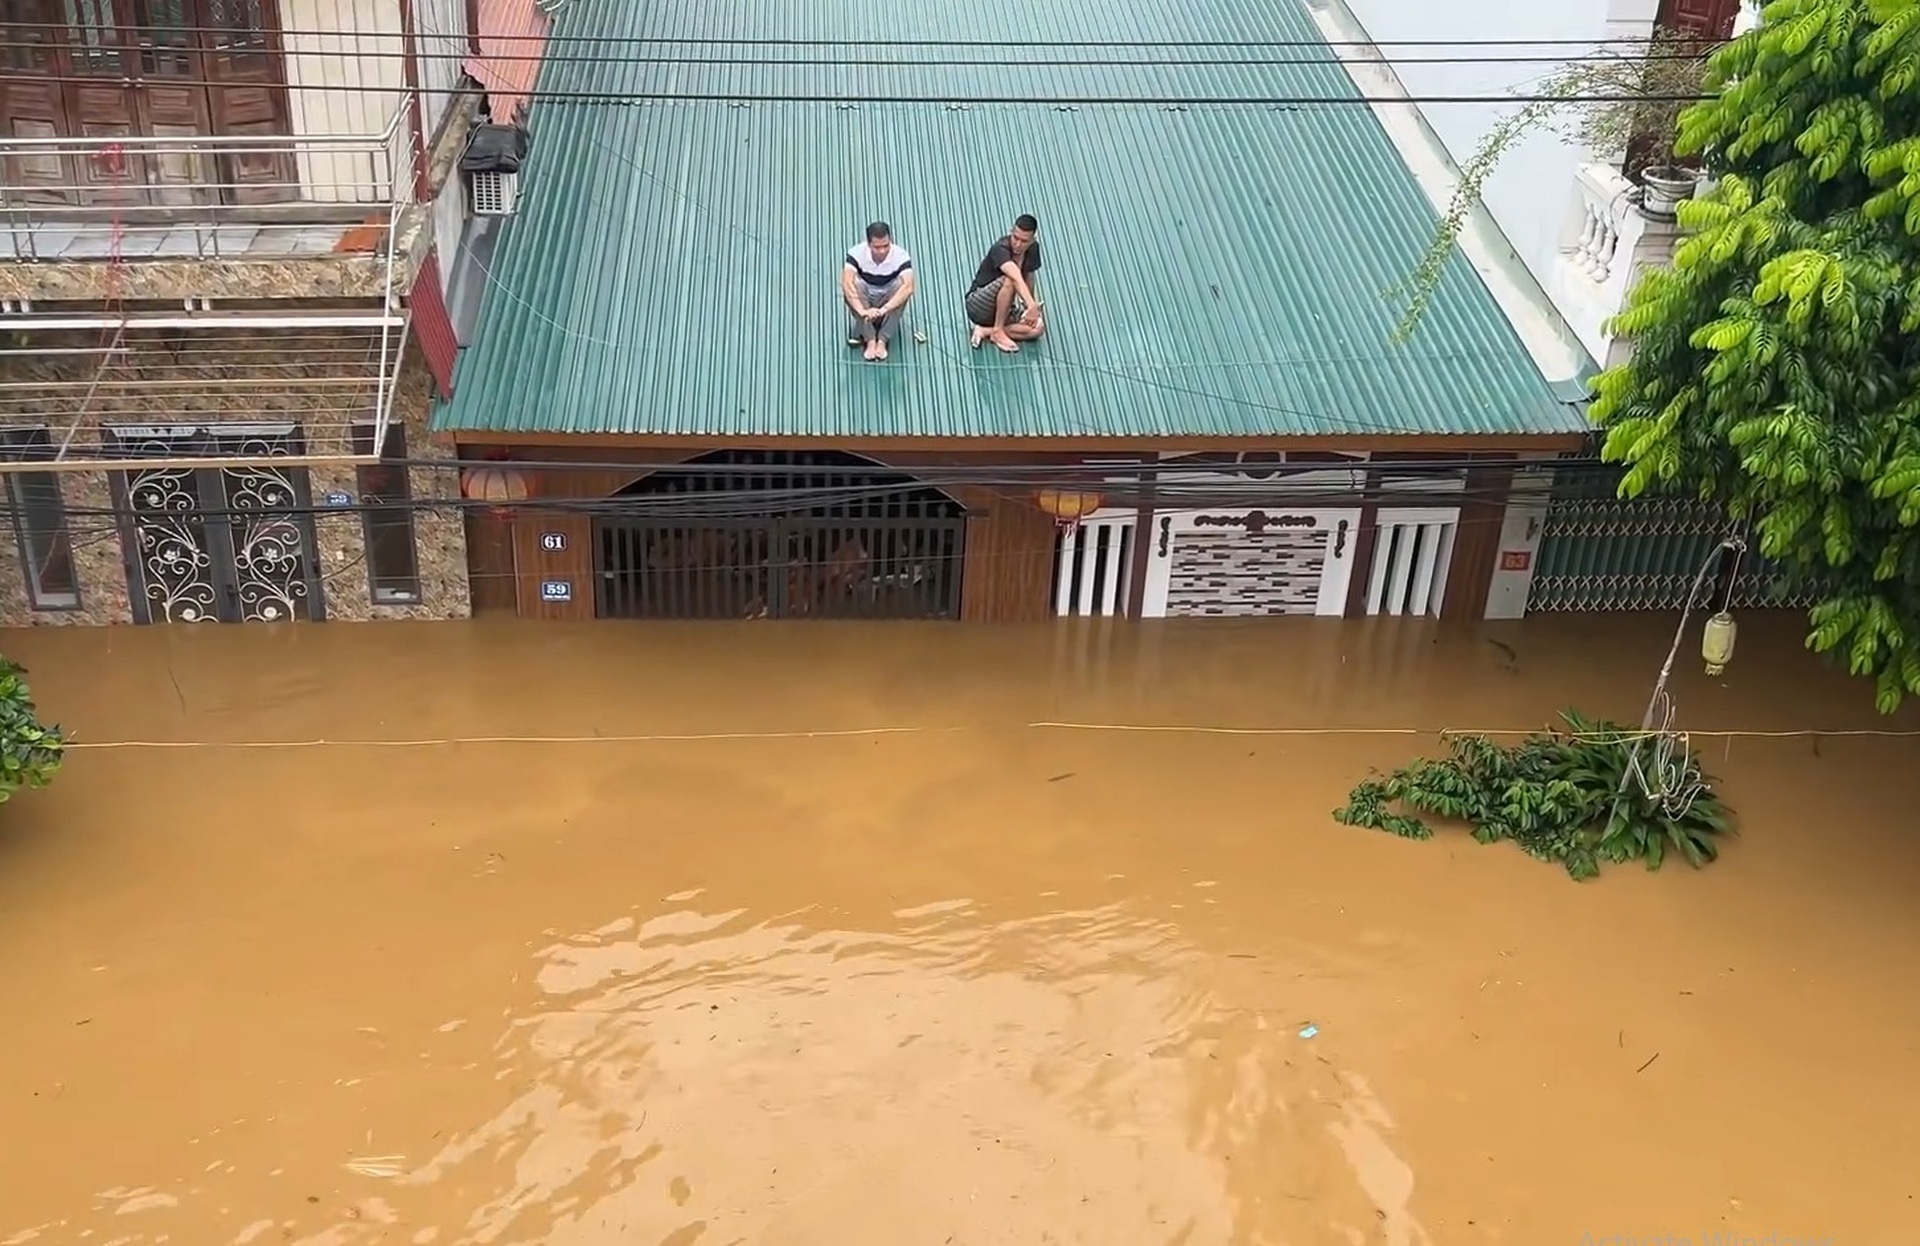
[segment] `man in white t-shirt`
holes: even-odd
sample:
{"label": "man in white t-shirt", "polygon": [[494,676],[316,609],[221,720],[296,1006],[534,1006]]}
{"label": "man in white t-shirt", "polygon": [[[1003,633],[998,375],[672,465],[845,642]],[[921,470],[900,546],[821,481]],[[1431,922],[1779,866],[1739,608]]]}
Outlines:
{"label": "man in white t-shirt", "polygon": [[910,255],[892,239],[890,225],[876,221],[867,227],[865,241],[846,252],[841,277],[841,292],[851,317],[848,341],[850,346],[864,344],[864,358],[872,362],[888,358],[888,345],[898,324],[900,314],[915,292],[915,276]]}

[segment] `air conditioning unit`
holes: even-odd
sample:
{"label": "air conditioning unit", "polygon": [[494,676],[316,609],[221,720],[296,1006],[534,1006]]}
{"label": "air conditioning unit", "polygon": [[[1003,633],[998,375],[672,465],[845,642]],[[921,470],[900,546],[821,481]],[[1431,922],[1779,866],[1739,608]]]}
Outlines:
{"label": "air conditioning unit", "polygon": [[495,217],[512,216],[516,210],[518,183],[518,173],[476,172],[469,175],[470,208],[473,215]]}
{"label": "air conditioning unit", "polygon": [[468,182],[470,207],[473,215],[497,217],[513,215],[517,209],[519,175],[529,149],[529,137],[524,130],[512,125],[483,124],[474,126],[461,157],[460,168]]}

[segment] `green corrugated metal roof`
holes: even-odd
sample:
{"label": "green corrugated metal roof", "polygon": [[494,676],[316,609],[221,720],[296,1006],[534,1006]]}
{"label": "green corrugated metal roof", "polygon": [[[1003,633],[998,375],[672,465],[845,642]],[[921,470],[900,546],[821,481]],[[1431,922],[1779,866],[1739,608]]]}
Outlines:
{"label": "green corrugated metal roof", "polygon": [[[1140,97],[1356,96],[1327,48],[1230,46],[1318,38],[1313,22],[1289,0],[1040,0],[989,7],[934,0],[578,0],[563,11],[539,90],[615,97],[538,101],[519,215],[506,226],[477,330],[436,429],[497,432],[861,436],[1227,436],[1394,433],[1518,434],[1587,431],[1584,418],[1554,395],[1485,287],[1457,253],[1416,340],[1399,349],[1388,340],[1397,308],[1383,294],[1416,264],[1435,214],[1367,107],[871,103],[879,96]],[[1049,336],[1014,356],[968,351],[960,298],[985,248],[1024,210],[1040,217]],[[888,363],[871,366],[846,347],[836,288],[840,259],[872,218],[886,219],[915,258],[920,284],[907,327]],[[632,102],[641,92],[768,96],[833,95],[847,102]],[[1023,48],[1064,40],[1224,41],[1219,48]],[[718,42],[745,39],[848,39],[844,46]],[[945,46],[861,46],[862,39],[951,41]]]}

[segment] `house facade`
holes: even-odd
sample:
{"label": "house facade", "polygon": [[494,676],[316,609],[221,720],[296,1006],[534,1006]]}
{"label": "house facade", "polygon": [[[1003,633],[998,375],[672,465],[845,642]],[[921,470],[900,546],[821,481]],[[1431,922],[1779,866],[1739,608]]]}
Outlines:
{"label": "house facade", "polygon": [[[1413,270],[1467,139],[1401,99],[1457,90],[1365,42],[1429,37],[1389,0],[1213,0],[1146,17],[1116,0],[1002,30],[911,0],[888,38],[925,43],[885,64],[843,64],[833,39],[863,21],[854,0],[822,0],[801,16],[731,0],[692,10],[561,5],[570,54],[540,63],[550,18],[533,0],[287,0],[45,3],[14,31],[0,95],[9,249],[0,253],[0,428],[14,540],[0,543],[0,623],[455,617],[488,609],[547,619],[868,615],[1019,621],[1061,616],[1406,615],[1513,618],[1529,610],[1660,604],[1683,587],[1716,522],[1683,506],[1625,518],[1594,483],[1584,383],[1607,353],[1558,279],[1583,250],[1522,255],[1495,209],[1466,229],[1419,335],[1393,343],[1393,287]],[[1015,356],[969,350],[957,300],[982,252],[1024,210],[1039,215],[1050,333]],[[836,259],[871,218],[891,220],[922,281],[893,360],[872,366],[842,347]],[[533,140],[516,199],[481,211],[459,165],[477,127],[519,124]],[[966,50],[997,34],[1047,53],[1034,67]],[[792,51],[727,55],[741,30]],[[1110,39],[1174,52],[1053,51]],[[1660,226],[1634,216],[1616,225],[1653,242]],[[1600,195],[1576,161],[1572,197]],[[1602,4],[1604,36],[1629,20]]]}
{"label": "house facade", "polygon": [[468,246],[478,233],[458,166],[475,126],[520,116],[546,22],[529,0],[26,0],[8,7],[0,82],[0,472],[14,532],[0,546],[0,623],[226,622],[464,615],[469,610],[461,514],[430,504],[458,490],[425,426],[432,401],[450,396],[460,320],[450,309],[476,285]]}
{"label": "house facade", "polygon": [[[432,428],[465,464],[470,576],[475,607],[546,619],[861,615],[1019,622],[1059,616],[1431,615],[1510,618],[1523,608],[1544,500],[1532,483],[1545,464],[1585,446],[1585,351],[1522,270],[1466,245],[1447,271],[1422,336],[1397,346],[1389,288],[1414,267],[1447,189],[1445,154],[1369,72],[1351,14],[1336,6],[1219,0],[1146,14],[1113,0],[1084,11],[999,17],[916,0],[898,11],[888,38],[945,50],[999,36],[1044,52],[1045,70],[933,51],[851,68],[816,50],[823,34],[860,26],[852,0],[816,4],[803,16],[724,0],[695,12],[598,5],[564,14],[566,35],[595,47],[649,47],[650,58],[546,66],[519,203],[494,256],[495,285]],[[981,256],[1022,211],[1037,214],[1049,333],[1016,354],[971,349],[959,302]],[[835,288],[840,256],[871,219],[886,219],[913,258],[920,287],[891,360],[872,365],[848,348]],[[1230,31],[1237,55],[1062,58],[1058,48],[1106,35],[1178,48]],[[806,50],[744,66],[701,49],[742,30]]]}

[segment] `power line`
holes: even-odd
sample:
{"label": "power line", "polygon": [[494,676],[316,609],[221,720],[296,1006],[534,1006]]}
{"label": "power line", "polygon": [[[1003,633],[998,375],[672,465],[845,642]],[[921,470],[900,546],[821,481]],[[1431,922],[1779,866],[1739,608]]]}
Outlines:
{"label": "power line", "polygon": [[[600,66],[754,66],[834,69],[1083,67],[1094,68],[1279,67],[1342,67],[1349,64],[1569,64],[1586,62],[1631,65],[1664,61],[1698,62],[1703,54],[1646,51],[1626,55],[1605,51],[1570,57],[1564,54],[1476,56],[1378,56],[1355,62],[1338,57],[1332,45],[1320,45],[1328,55],[1305,57],[1219,57],[1164,59],[1029,59],[1019,55],[1035,45],[1026,45],[1010,54],[988,59],[951,59],[894,60],[837,57],[828,59],[752,56],[573,56],[539,52],[507,53],[440,52],[402,48],[384,50],[357,48],[350,54],[353,60],[395,60],[549,64]],[[160,73],[144,75],[144,81],[166,84],[193,84],[196,80]],[[0,40],[0,50],[45,50],[41,43]],[[141,49],[137,54],[189,53],[191,49]],[[112,74],[68,75],[97,83]],[[296,51],[281,54],[297,58],[305,53]],[[55,77],[35,73],[35,80]]]}
{"label": "power line", "polygon": [[[1249,107],[1294,108],[1325,105],[1340,106],[1556,103],[1566,105],[1606,103],[1665,103],[1694,102],[1708,97],[1698,93],[1426,95],[1369,96],[1365,94],[1210,96],[1122,95],[1056,96],[930,94],[926,95],[880,94],[863,91],[836,93],[763,93],[609,90],[560,90],[534,88],[515,95],[535,102],[556,100],[605,105],[627,105],[651,103],[804,104],[987,106],[1031,106],[1063,109],[1116,106],[1180,108],[1207,107]],[[462,96],[475,93],[472,87],[458,85],[446,87],[362,84],[328,84],[323,91],[353,95],[432,96]],[[247,85],[219,79],[165,77],[146,80],[151,86],[226,89]],[[115,84],[118,80],[89,75],[32,75],[32,82],[90,85]],[[179,137],[175,145],[191,145],[192,137]]]}
{"label": "power line", "polygon": [[[1111,457],[1091,462],[1083,460],[1044,463],[984,460],[978,464],[897,466],[882,463],[808,464],[725,464],[686,459],[658,460],[532,460],[409,458],[382,460],[380,465],[435,470],[502,467],[520,470],[598,471],[631,469],[643,473],[758,476],[763,475],[867,475],[971,483],[1011,483],[1069,475],[1197,472],[1240,473],[1253,471],[1300,472],[1371,470],[1394,476],[1457,471],[1470,467],[1515,465],[1512,459],[1463,461],[1457,458],[1318,460],[1232,462],[1189,459],[1130,461],[1120,457],[1125,451],[1111,451]],[[1597,457],[1585,456],[1542,461],[1556,468],[1576,466],[1611,467]],[[138,467],[138,457],[127,458],[128,467]],[[1071,451],[1080,455],[1103,452]]]}
{"label": "power line", "polygon": [[[343,505],[310,504],[273,508],[200,505],[185,511],[158,511],[117,500],[109,506],[66,506],[64,530],[70,535],[107,534],[127,520],[187,520],[252,525],[282,520],[371,515],[505,512],[655,522],[674,527],[699,528],[702,524],[799,519],[822,526],[857,529],[864,523],[897,524],[938,517],[859,512],[862,503],[878,507],[943,488],[938,480],[916,478],[882,486],[626,493],[597,497],[533,498],[509,504],[456,496],[361,500]],[[1103,507],[1134,509],[1146,504],[1161,512],[1226,506],[1238,509],[1393,507],[1508,503],[1514,491],[1502,488],[1421,489],[1380,485],[1336,488],[1287,485],[1285,481],[1218,482],[1151,491],[1130,482],[1106,480],[1082,485],[1101,494]],[[963,484],[986,492],[1028,493],[1034,481],[944,482],[946,487]],[[1461,517],[1459,522],[1501,522],[1500,516]],[[1565,487],[1564,474],[1556,466],[1556,486]]]}
{"label": "power line", "polygon": [[[1555,38],[1353,39],[1129,39],[1025,40],[1015,46],[1005,38],[956,39],[870,38],[863,32],[837,37],[620,35],[518,34],[415,29],[414,38],[487,38],[552,45],[811,47],[973,47],[1006,50],[1011,46],[1145,49],[1149,48],[1294,47],[1564,47],[1694,42],[1712,46],[1720,40],[1690,40],[1669,31],[1595,39]],[[144,52],[213,52],[242,56],[262,49],[245,45],[209,48],[175,45],[154,37],[142,42],[138,36],[214,35],[232,41],[237,36],[263,35],[281,41],[283,52],[285,38],[379,37],[382,32],[284,27],[265,32],[230,26],[181,25],[127,27],[134,40],[112,41],[104,36],[121,33],[115,28],[63,22],[4,22],[0,31],[40,30],[71,35],[77,30],[102,37],[98,42],[79,41],[82,48]],[[49,50],[70,45],[52,40],[31,42],[29,46]]]}

